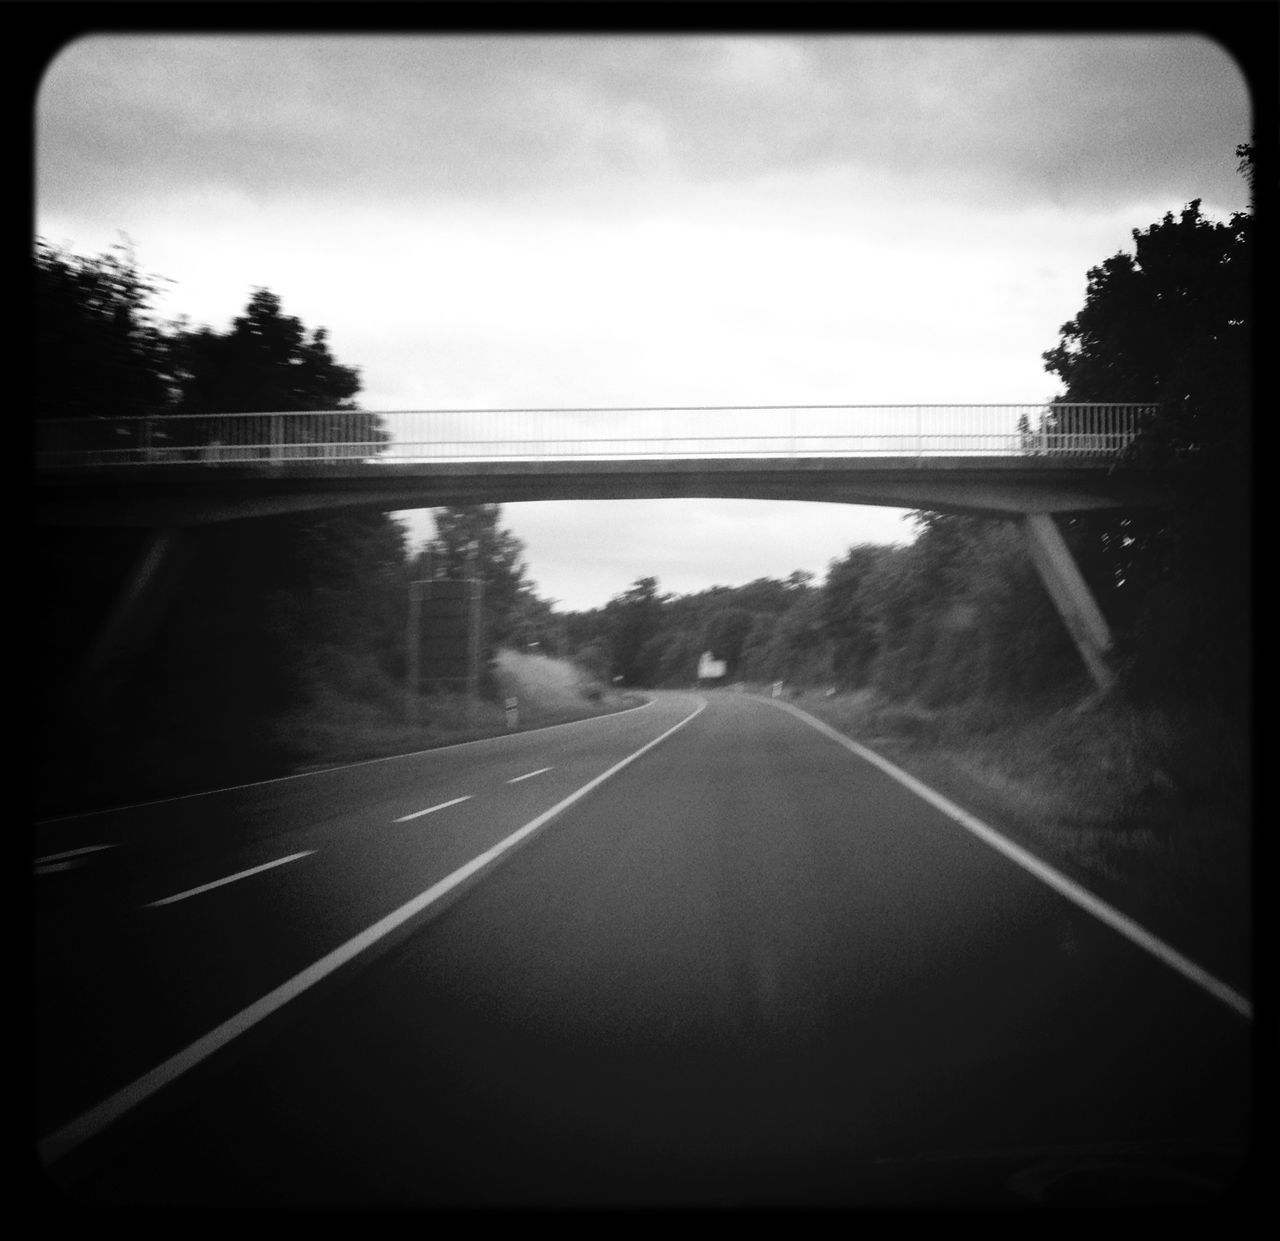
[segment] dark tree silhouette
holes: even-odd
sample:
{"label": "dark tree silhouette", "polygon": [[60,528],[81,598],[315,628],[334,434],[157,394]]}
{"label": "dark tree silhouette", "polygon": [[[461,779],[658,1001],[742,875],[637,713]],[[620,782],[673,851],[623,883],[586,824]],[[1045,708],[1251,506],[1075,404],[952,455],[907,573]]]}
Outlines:
{"label": "dark tree silhouette", "polygon": [[1065,402],[1159,401],[1161,411],[1144,426],[1135,450],[1136,459],[1166,465],[1188,449],[1220,448],[1247,433],[1251,339],[1250,274],[1252,215],[1238,212],[1227,224],[1204,219],[1196,199],[1175,219],[1172,212],[1144,231],[1133,230],[1134,254],[1116,254],[1089,272],[1085,307],[1061,328],[1061,343],[1044,354],[1047,369],[1065,381]]}
{"label": "dark tree silhouette", "polygon": [[861,685],[868,679],[877,648],[877,636],[874,593],[870,588],[877,568],[889,549],[865,544],[850,548],[843,560],[831,563],[823,594],[823,616],[833,649],[833,670],[844,684]]}
{"label": "dark tree silhouette", "polygon": [[[343,512],[226,523],[187,532],[187,569],[166,618],[134,676],[110,704],[109,722],[70,703],[71,686],[111,599],[141,551],[140,540],[97,531],[41,531],[39,555],[47,616],[41,630],[43,664],[51,673],[46,748],[64,750],[74,730],[96,779],[130,795],[170,791],[214,780],[277,773],[296,757],[292,722],[316,720],[334,703],[360,702],[399,713],[407,600],[404,530],[387,514]],[[355,409],[359,372],[333,359],[323,330],[309,331],[268,290],[259,290],[227,332],[158,324],[147,308],[156,283],[140,275],[127,252],[84,260],[42,246],[36,254],[38,418],[89,418],[88,433],[101,424],[106,440],[91,446],[134,454],[140,445],[119,429],[152,422],[148,446],[210,443],[203,414],[268,410],[322,410],[290,435],[325,446],[356,439],[362,455],[383,438],[373,415]]]}
{"label": "dark tree silhouette", "polygon": [[205,327],[185,334],[177,344],[182,386],[181,410],[190,413],[229,413],[355,409],[354,397],[361,387],[358,369],[336,363],[328,347],[326,329],[318,328],[309,334],[298,318],[283,313],[280,298],[266,288],[255,290],[243,314],[234,320],[229,331],[221,334]]}
{"label": "dark tree silhouette", "polygon": [[[1235,213],[1227,223],[1205,219],[1198,199],[1145,230],[1134,230],[1134,254],[1117,254],[1090,271],[1085,307],[1061,329],[1061,342],[1043,355],[1047,369],[1065,381],[1067,401],[1157,400],[1161,403],[1128,452],[1129,464],[1149,469],[1177,501],[1165,514],[1081,517],[1072,522],[1071,538],[1087,575],[1105,591],[1126,595],[1125,615],[1135,619],[1127,644],[1131,688],[1167,689],[1175,683],[1192,694],[1244,706],[1248,699],[1249,661],[1253,305],[1251,284],[1256,222],[1250,212]],[[1240,147],[1241,170],[1252,178],[1252,148]]]}
{"label": "dark tree silhouette", "polygon": [[[376,415],[360,413],[354,399],[361,387],[358,369],[339,364],[330,352],[324,327],[308,332],[299,319],[283,312],[280,297],[261,287],[254,292],[243,312],[223,334],[206,327],[177,334],[172,346],[179,397],[178,414],[239,414],[344,411],[340,416],[293,417],[275,427],[269,420],[239,420],[226,424],[185,421],[174,433],[181,444],[208,443],[215,439],[239,445],[257,445],[283,436],[290,456],[307,456],[309,445],[343,445],[336,455],[365,457],[390,440]],[[335,455],[317,450],[314,455]]]}
{"label": "dark tree silhouette", "polygon": [[140,441],[134,425],[120,421],[166,412],[173,398],[169,327],[156,319],[149,305],[160,279],[142,274],[126,241],[97,257],[81,257],[38,240],[34,264],[34,359],[33,412],[36,422],[36,448],[56,465],[64,452],[78,455],[90,450],[106,461],[132,459]]}
{"label": "dark tree silhouette", "polygon": [[652,576],[635,580],[632,586],[605,605],[603,617],[614,661],[614,673],[629,685],[644,685],[653,683],[660,651],[650,643],[658,634],[662,621],[663,599],[658,592],[658,580]]}
{"label": "dark tree silhouette", "polygon": [[159,287],[157,279],[140,273],[130,247],[125,242],[98,257],[81,257],[38,240],[35,255],[35,370],[34,411],[36,418],[103,418],[142,415],[164,411],[170,400],[168,340],[164,326],[155,319],[148,304]]}

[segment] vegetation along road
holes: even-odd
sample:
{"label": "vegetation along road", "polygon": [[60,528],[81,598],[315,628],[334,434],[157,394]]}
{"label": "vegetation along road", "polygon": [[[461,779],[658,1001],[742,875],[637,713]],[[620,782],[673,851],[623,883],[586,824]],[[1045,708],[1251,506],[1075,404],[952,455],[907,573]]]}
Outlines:
{"label": "vegetation along road", "polygon": [[1250,1004],[1063,880],[859,753],[796,709],[751,694],[661,692],[642,707],[590,720],[228,790],[43,823],[38,834],[38,1125],[45,1176],[69,1203],[121,1205],[820,1205],[1200,1201],[1230,1183],[1248,1140]]}

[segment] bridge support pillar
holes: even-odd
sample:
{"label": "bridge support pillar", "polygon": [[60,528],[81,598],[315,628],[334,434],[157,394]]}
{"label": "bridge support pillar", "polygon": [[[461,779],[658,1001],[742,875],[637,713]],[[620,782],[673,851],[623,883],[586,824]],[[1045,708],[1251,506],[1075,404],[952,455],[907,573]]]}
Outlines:
{"label": "bridge support pillar", "polygon": [[1086,667],[1100,694],[1108,693],[1116,682],[1116,675],[1107,658],[1112,642],[1110,629],[1076,564],[1051,514],[1045,511],[1023,514],[1022,526],[1032,560],[1076,646]]}
{"label": "bridge support pillar", "polygon": [[132,572],[119,591],[84,665],[81,676],[81,694],[101,707],[118,690],[130,667],[157,629],[174,594],[181,572],[191,551],[189,538],[183,530],[166,528],[152,533]]}

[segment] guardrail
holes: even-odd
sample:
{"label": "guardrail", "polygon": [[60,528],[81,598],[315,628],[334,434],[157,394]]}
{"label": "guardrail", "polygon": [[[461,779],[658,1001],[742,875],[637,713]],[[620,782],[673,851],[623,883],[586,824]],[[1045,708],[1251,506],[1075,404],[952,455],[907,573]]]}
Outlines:
{"label": "guardrail", "polygon": [[1158,408],[1150,404],[1034,404],[1012,405],[886,405],[395,411],[318,411],[43,420],[35,426],[36,469],[100,468],[115,466],[266,464],[301,461],[397,464],[471,461],[833,457],[1030,456],[1113,458],[1135,437],[1143,421]]}

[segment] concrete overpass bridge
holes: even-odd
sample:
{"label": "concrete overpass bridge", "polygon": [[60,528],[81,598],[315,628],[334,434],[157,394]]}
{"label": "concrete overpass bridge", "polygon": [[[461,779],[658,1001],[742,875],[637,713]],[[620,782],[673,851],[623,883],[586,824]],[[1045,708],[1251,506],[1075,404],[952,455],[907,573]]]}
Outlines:
{"label": "concrete overpass bridge", "polygon": [[155,532],[148,550],[110,619],[93,663],[102,663],[129,633],[138,633],[184,530],[214,522],[344,508],[398,511],[450,505],[552,500],[680,498],[744,498],[876,505],[1016,519],[1022,525],[1033,560],[1099,689],[1112,685],[1109,628],[1067,550],[1051,515],[1164,503],[1149,478],[1123,464],[1122,452],[1155,409],[1151,404],[1013,404],[402,411],[309,411],[46,421],[36,427],[35,489],[40,520],[47,524],[139,527]]}

